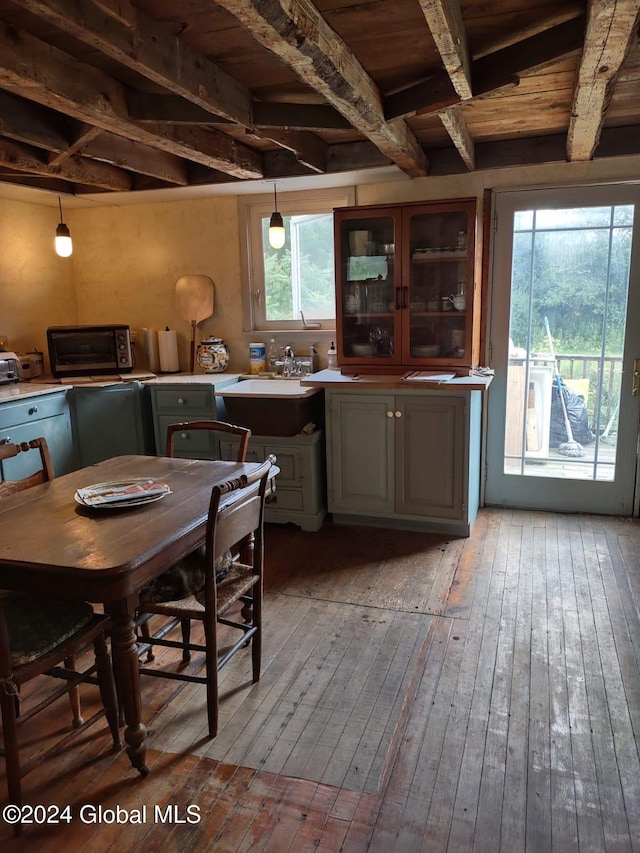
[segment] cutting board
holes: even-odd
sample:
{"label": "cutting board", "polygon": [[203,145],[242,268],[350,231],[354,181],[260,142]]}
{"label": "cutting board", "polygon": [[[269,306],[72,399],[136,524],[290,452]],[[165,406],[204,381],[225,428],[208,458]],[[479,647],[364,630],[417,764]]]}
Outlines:
{"label": "cutting board", "polygon": [[179,278],[175,286],[175,310],[180,317],[191,324],[191,337],[189,370],[193,374],[195,363],[195,343],[196,327],[198,323],[212,315],[214,310],[214,284],[211,278],[205,275],[186,275]]}

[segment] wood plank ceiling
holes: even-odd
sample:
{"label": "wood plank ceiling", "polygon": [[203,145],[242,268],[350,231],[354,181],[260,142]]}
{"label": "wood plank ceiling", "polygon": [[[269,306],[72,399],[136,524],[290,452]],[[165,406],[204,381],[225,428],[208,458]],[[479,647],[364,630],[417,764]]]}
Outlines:
{"label": "wood plank ceiling", "polygon": [[393,164],[410,177],[454,173],[521,164],[587,160],[640,154],[640,50],[638,46],[639,0],[216,0],[0,0],[0,181],[74,194],[210,184],[328,173]]}

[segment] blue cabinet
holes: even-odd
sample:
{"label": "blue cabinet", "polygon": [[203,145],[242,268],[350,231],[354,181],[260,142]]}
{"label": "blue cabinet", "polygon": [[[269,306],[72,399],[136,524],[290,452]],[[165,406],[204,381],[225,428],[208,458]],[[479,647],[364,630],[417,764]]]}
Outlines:
{"label": "blue cabinet", "polygon": [[84,467],[112,457],[121,455],[154,453],[154,447],[148,390],[139,381],[101,386],[90,385],[75,387],[71,393],[71,414],[79,465]]}
{"label": "blue cabinet", "polygon": [[[74,448],[67,390],[59,390],[54,392],[36,395],[0,403],[0,442],[19,443],[41,437],[45,438],[49,447],[55,475],[60,476],[77,468],[77,458]],[[27,476],[33,472],[37,466],[27,460],[21,454],[14,459],[7,460],[2,467],[2,479],[19,479]]]}

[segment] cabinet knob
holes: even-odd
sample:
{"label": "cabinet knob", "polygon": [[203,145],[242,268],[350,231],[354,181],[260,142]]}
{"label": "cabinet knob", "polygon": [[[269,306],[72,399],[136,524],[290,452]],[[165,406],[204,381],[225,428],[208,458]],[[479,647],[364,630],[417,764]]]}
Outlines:
{"label": "cabinet knob", "polygon": [[394,415],[393,411],[388,411],[387,410],[386,415],[389,418],[393,418],[394,416]]}
{"label": "cabinet knob", "polygon": [[188,438],[188,434],[186,432],[182,432],[180,437],[181,437],[182,440],[186,440]]}
{"label": "cabinet knob", "polygon": [[185,399],[181,397],[177,399],[177,403],[181,405],[182,405],[185,403]]}
{"label": "cabinet knob", "polygon": [[34,406],[28,409],[28,414],[31,415],[32,415],[38,412],[38,407],[36,406]]}
{"label": "cabinet knob", "polygon": [[396,419],[402,417],[402,412],[400,411],[395,411],[394,415]]}

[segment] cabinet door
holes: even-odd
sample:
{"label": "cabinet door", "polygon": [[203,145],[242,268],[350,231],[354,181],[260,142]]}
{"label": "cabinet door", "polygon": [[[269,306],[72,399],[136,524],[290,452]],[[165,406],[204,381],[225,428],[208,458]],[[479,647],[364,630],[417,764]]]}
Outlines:
{"label": "cabinet door", "polygon": [[396,511],[400,514],[427,516],[446,519],[462,519],[466,511],[465,500],[468,463],[468,442],[464,398],[444,394],[439,397],[435,395],[396,398],[396,410],[401,416],[394,418],[396,429]]}
{"label": "cabinet door", "polygon": [[433,204],[405,208],[403,220],[403,291],[409,290],[403,315],[402,358],[403,364],[416,364],[436,360],[449,366],[472,365],[472,332],[474,297],[474,255],[475,201]]}
{"label": "cabinet door", "polygon": [[365,362],[382,368],[400,362],[400,313],[403,296],[400,278],[400,263],[396,255],[396,244],[399,238],[400,211],[392,208],[381,208],[376,210],[336,211],[336,291],[337,309],[336,314],[338,357],[339,363],[344,366]]}
{"label": "cabinet door", "polygon": [[[60,476],[74,470],[77,466],[73,443],[70,414],[65,405],[65,410],[52,416],[13,426],[1,432],[0,438],[17,444],[41,437],[45,437],[49,449],[55,476]],[[14,459],[7,460],[2,467],[2,479],[21,479],[33,473],[39,468],[39,454],[20,454]]]}
{"label": "cabinet door", "polygon": [[329,483],[329,510],[335,512],[348,512],[352,514],[394,514],[394,399],[392,395],[332,394],[329,402],[330,437],[327,455]]}
{"label": "cabinet door", "polygon": [[75,434],[81,466],[87,466],[115,456],[144,453],[144,447],[141,418],[137,399],[138,389],[133,385],[118,385],[113,387],[91,388],[75,388],[72,393]]}

